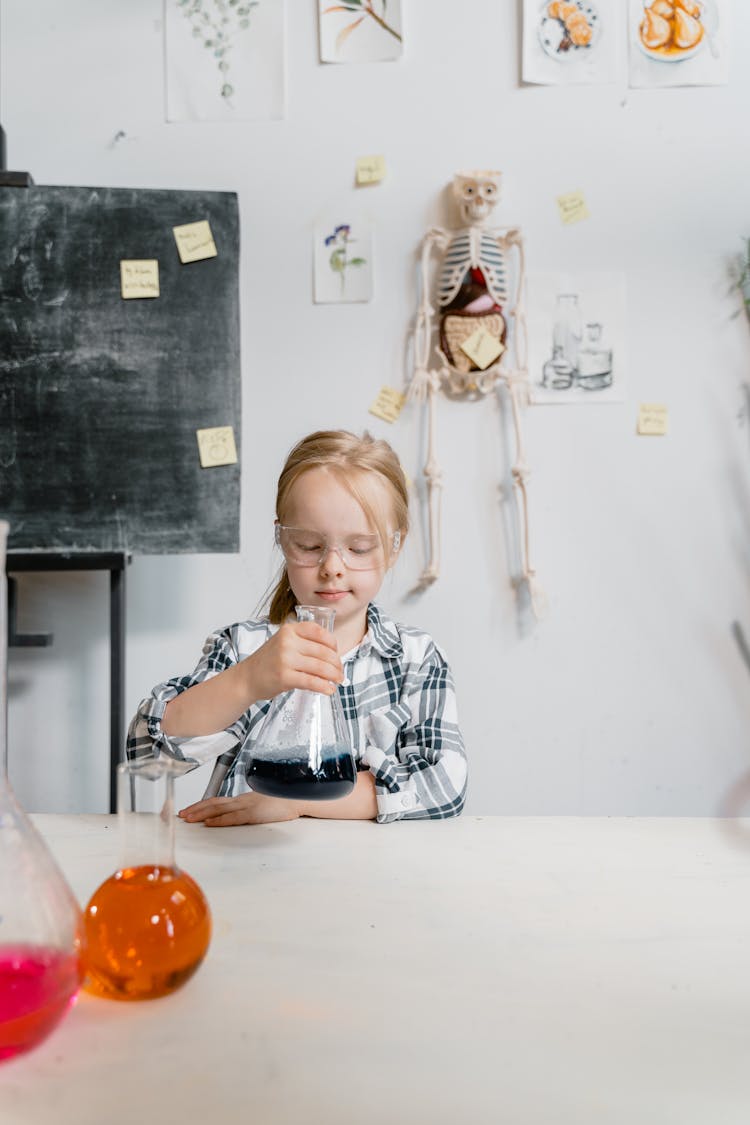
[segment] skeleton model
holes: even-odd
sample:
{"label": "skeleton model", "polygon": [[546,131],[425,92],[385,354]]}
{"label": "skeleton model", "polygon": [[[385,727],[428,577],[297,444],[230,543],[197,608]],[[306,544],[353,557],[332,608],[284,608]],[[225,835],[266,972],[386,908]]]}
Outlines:
{"label": "skeleton model", "polygon": [[[521,436],[520,411],[528,396],[525,320],[522,305],[524,270],[523,246],[520,229],[491,229],[485,225],[499,197],[500,172],[478,171],[455,175],[453,193],[466,226],[454,232],[432,227],[424,238],[421,253],[421,299],[415,330],[415,370],[408,389],[408,397],[426,405],[428,413],[427,461],[424,468],[429,522],[429,558],[420,579],[420,586],[429,586],[439,575],[441,472],[435,452],[435,425],[436,397],[441,390],[449,398],[481,399],[502,383],[509,392],[515,436],[515,461],[511,470],[522,517],[522,579],[528,586],[532,607],[538,617],[544,605],[529,559],[528,505],[526,483],[528,475]],[[432,253],[442,255],[437,276],[437,312],[430,301]]]}

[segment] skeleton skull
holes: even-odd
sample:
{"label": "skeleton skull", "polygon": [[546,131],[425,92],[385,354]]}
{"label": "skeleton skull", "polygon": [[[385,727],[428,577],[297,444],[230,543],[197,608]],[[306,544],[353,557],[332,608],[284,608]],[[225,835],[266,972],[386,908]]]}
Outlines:
{"label": "skeleton skull", "polygon": [[500,171],[473,171],[458,174],[454,177],[453,186],[454,196],[458,203],[464,223],[472,225],[484,223],[499,199],[501,175]]}

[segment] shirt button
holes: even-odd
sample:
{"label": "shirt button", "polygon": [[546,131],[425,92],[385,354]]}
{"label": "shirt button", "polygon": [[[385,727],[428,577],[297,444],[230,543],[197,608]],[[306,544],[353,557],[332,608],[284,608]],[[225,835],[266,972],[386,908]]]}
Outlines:
{"label": "shirt button", "polygon": [[412,796],[406,793],[402,798],[402,806],[407,808],[411,806],[413,802]]}

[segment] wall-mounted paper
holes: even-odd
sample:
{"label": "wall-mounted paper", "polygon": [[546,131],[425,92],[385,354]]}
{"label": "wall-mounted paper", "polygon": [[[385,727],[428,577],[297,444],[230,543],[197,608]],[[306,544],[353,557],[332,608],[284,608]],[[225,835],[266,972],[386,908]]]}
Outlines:
{"label": "wall-mounted paper", "polygon": [[213,0],[164,0],[166,83],[166,118],[168,122],[191,121],[233,121],[283,118],[285,110],[285,37],[284,0],[246,0],[242,3]]}
{"label": "wall-mounted paper", "polygon": [[366,185],[381,182],[384,178],[386,169],[384,156],[380,155],[359,157],[356,163],[356,183],[359,185]]}
{"label": "wall-mounted paper", "polygon": [[460,348],[480,370],[484,370],[492,364],[502,353],[505,349],[504,344],[497,338],[479,328],[460,344]]}
{"label": "wall-mounted paper", "polygon": [[582,191],[574,191],[576,192],[565,193],[557,198],[558,209],[561,220],[564,224],[569,225],[583,220],[590,217]]}
{"label": "wall-mounted paper", "polygon": [[385,61],[398,58],[402,52],[402,25],[400,0],[332,0],[318,0],[319,22],[320,58],[322,62],[339,63]]}
{"label": "wall-mounted paper", "polygon": [[650,403],[641,403],[639,407],[637,426],[638,435],[663,436],[668,433],[668,410],[666,404]]}
{"label": "wall-mounted paper", "polygon": [[200,463],[203,468],[235,464],[237,460],[236,446],[232,426],[224,426],[196,430],[196,435],[199,449]]}
{"label": "wall-mounted paper", "polygon": [[372,293],[372,236],[370,226],[362,220],[349,223],[325,221],[317,223],[314,234],[314,299],[316,303],[361,302],[370,300]]}
{"label": "wall-mounted paper", "polygon": [[618,0],[558,0],[523,0],[523,81],[530,83],[555,85],[564,84],[610,83],[616,81],[620,14]]}
{"label": "wall-mounted paper", "polygon": [[727,84],[729,77],[728,58],[730,3],[726,0],[629,0],[628,13],[629,79],[631,88]]}
{"label": "wall-mounted paper", "polygon": [[179,256],[182,263],[187,263],[201,260],[217,256],[217,249],[214,241],[209,222],[205,220],[195,222],[174,227],[173,231],[177,246]]}
{"label": "wall-mounted paper", "polygon": [[158,260],[120,260],[121,294],[123,299],[147,298],[160,297]]}
{"label": "wall-mounted paper", "polygon": [[391,424],[396,421],[406,401],[406,396],[400,392],[388,386],[383,386],[376,399],[369,407],[369,412]]}
{"label": "wall-mounted paper", "polygon": [[552,404],[599,404],[623,402],[625,395],[625,276],[615,273],[531,274],[527,284],[527,312],[529,355],[529,382],[532,402]]}

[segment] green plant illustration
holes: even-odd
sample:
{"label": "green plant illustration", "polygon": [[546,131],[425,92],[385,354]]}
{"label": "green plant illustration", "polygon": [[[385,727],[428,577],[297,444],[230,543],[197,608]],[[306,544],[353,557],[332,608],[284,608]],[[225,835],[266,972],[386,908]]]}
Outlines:
{"label": "green plant illustration", "polygon": [[378,6],[379,12],[375,10],[374,0],[342,0],[342,2],[330,6],[322,10],[322,16],[332,12],[350,12],[359,17],[342,29],[337,36],[335,46],[338,53],[347,39],[368,17],[375,21],[383,30],[391,35],[401,43],[402,37],[386,20],[387,0],[380,0]]}
{"label": "green plant illustration", "polygon": [[366,259],[361,257],[348,257],[350,243],[357,240],[351,238],[351,227],[347,224],[340,224],[335,227],[333,232],[324,239],[326,247],[332,247],[329,260],[330,269],[339,275],[342,295],[345,289],[346,271],[352,267],[359,267],[366,264]]}
{"label": "green plant illustration", "polygon": [[737,261],[734,268],[734,279],[736,287],[739,292],[748,319],[750,319],[750,238],[745,238],[743,255]]}
{"label": "green plant illustration", "polygon": [[259,0],[176,0],[176,6],[192,26],[192,35],[202,41],[204,48],[212,53],[220,74],[220,96],[228,103],[235,91],[229,79],[230,61],[229,57],[237,36],[250,27],[251,10],[258,6]]}

